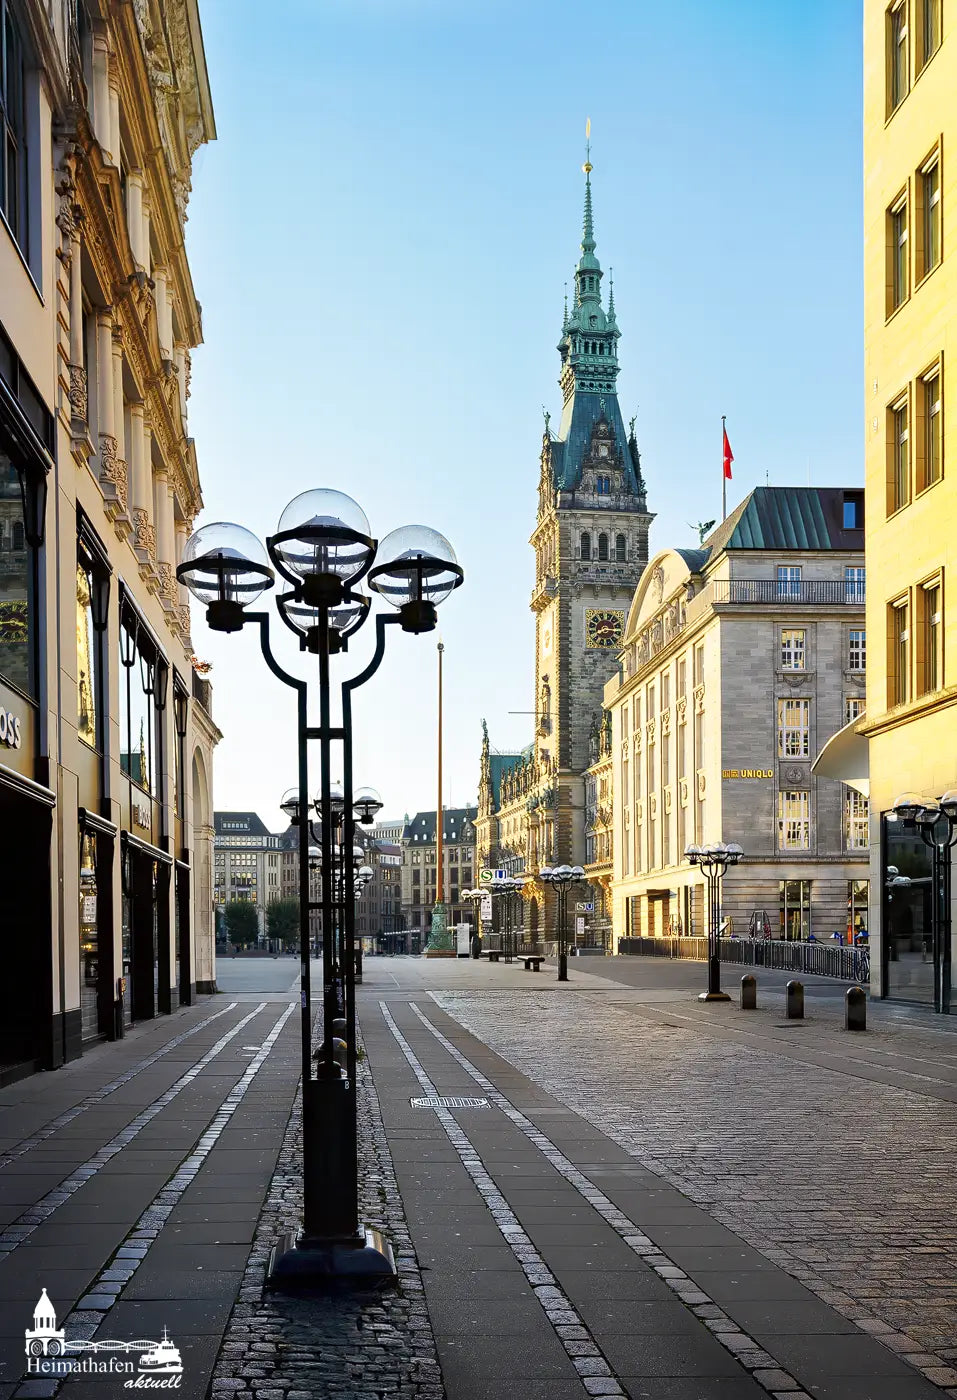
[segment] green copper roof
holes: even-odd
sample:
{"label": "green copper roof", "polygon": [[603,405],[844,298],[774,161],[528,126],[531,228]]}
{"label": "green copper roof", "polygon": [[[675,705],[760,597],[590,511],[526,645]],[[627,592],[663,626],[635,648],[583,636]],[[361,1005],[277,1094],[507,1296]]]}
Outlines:
{"label": "green copper roof", "polygon": [[500,790],[502,777],[507,772],[517,767],[522,763],[524,754],[507,754],[489,753],[490,778],[492,793],[493,808],[497,810],[500,805]]}
{"label": "green copper roof", "polygon": [[804,550],[863,549],[863,529],[844,529],[844,504],[847,499],[863,500],[863,488],[759,487],[750,493],[705,542],[712,559],[724,549],[779,550],[783,551]]}

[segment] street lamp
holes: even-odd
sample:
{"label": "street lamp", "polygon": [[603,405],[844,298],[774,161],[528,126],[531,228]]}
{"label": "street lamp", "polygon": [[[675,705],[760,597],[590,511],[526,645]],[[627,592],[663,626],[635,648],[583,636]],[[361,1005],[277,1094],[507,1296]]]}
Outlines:
{"label": "street lamp", "polygon": [[[448,541],[431,529],[408,526],[376,544],[364,512],[353,499],[333,489],[316,489],[298,495],[283,511],[276,532],[264,544],[241,526],[221,521],[201,528],[188,539],[176,575],[206,607],[207,622],[215,631],[239,631],[247,622],[257,627],[264,661],[277,678],[297,693],[298,791],[294,811],[299,830],[299,889],[308,891],[310,822],[308,744],[318,741],[321,784],[319,793],[323,992],[322,1041],[313,1076],[308,899],[300,899],[301,1021],[303,1116],[303,1221],[301,1230],[273,1247],[268,1280],[277,1287],[368,1286],[395,1279],[393,1252],[377,1231],[359,1226],[356,1103],[355,936],[354,871],[351,859],[343,861],[343,899],[339,908],[344,956],[340,956],[335,935],[332,785],[332,745],[341,745],[343,830],[340,849],[352,850],[355,821],[352,763],[352,692],[373,677],[384,656],[387,625],[397,623],[407,632],[429,632],[437,626],[436,606],[462,582],[463,572]],[[277,600],[282,619],[299,637],[300,649],[318,658],[319,724],[309,724],[307,682],[289,673],[276,660],[269,641],[269,613],[246,610],[274,581],[277,572],[292,589]],[[356,588],[362,579],[398,612],[376,616],[376,645],[369,664],[341,684],[341,725],[333,726],[331,715],[330,656],[347,650],[352,635],[371,613],[369,602]],[[345,1076],[333,1055],[333,1021],[342,1014],[346,1020],[347,1059]]]}
{"label": "street lamp", "polygon": [[699,866],[704,874],[709,896],[709,924],[708,991],[699,995],[698,999],[704,1001],[730,1001],[729,995],[721,990],[720,979],[720,937],[721,883],[727,868],[737,864],[743,856],[743,849],[736,843],[717,842],[705,846],[689,845],[683,853],[690,864]]}
{"label": "street lamp", "polygon": [[567,960],[568,932],[567,927],[567,899],[569,886],[573,883],[584,881],[585,875],[584,869],[580,866],[561,865],[556,867],[542,867],[539,871],[539,877],[546,883],[556,888],[558,908],[557,930],[558,938],[558,981],[568,981]]}
{"label": "street lamp", "polygon": [[[916,830],[931,852],[932,862],[931,880],[932,886],[931,912],[934,959],[934,1005],[937,1012],[949,1015],[951,994],[951,902],[952,864],[950,852],[957,841],[957,791],[950,790],[938,798],[923,798],[913,793],[905,793],[894,802],[893,812],[906,830]],[[912,880],[897,874],[897,870],[889,883],[898,887],[911,884]]]}

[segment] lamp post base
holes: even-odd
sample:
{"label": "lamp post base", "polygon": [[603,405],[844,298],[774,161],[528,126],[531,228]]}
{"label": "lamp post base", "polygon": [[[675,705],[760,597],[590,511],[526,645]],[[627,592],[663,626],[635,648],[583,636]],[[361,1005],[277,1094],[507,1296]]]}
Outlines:
{"label": "lamp post base", "polygon": [[731,999],[730,995],[721,991],[714,992],[710,991],[699,994],[697,999],[702,1002],[729,1002]]}
{"label": "lamp post base", "polygon": [[268,1287],[287,1292],[336,1291],[371,1291],[385,1288],[396,1281],[397,1273],[392,1248],[377,1229],[362,1226],[356,1237],[308,1238],[301,1233],[284,1235],[271,1251],[266,1280]]}

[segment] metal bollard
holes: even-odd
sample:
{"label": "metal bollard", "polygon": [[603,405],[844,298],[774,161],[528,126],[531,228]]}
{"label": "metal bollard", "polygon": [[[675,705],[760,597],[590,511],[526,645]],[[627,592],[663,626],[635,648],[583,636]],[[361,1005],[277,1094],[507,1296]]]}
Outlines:
{"label": "metal bollard", "polygon": [[855,986],[848,989],[845,996],[845,1030],[850,1031],[866,1031],[866,1011],[867,995],[861,986]]}
{"label": "metal bollard", "polygon": [[746,975],[741,978],[741,1010],[757,1010],[757,981],[753,975]]}
{"label": "metal bollard", "polygon": [[795,980],[791,980],[787,983],[786,992],[786,1019],[804,1019],[804,988],[802,982]]}

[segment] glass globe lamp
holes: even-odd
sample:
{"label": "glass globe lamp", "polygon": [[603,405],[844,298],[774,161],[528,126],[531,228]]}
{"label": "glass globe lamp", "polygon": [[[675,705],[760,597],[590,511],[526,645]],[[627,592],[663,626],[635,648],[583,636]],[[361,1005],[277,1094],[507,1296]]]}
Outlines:
{"label": "glass globe lamp", "polygon": [[280,518],[277,531],[270,541],[270,552],[281,573],[300,588],[303,601],[313,606],[334,607],[341,602],[344,587],[358,580],[367,570],[375,554],[375,541],[371,538],[368,520],[358,503],[342,492],[323,488],[304,492],[288,504]]}
{"label": "glass globe lamp", "polygon": [[434,629],[437,619],[436,609],[463,580],[464,574],[451,545],[442,535],[428,527],[412,525],[398,528],[380,542],[376,563],[369,573],[369,586],[399,611],[404,631],[422,632]]}
{"label": "glass globe lamp", "polygon": [[190,536],[176,571],[177,577],[207,609],[207,620],[211,628],[227,632],[239,630],[243,624],[243,610],[274,584],[274,572],[264,547],[253,533],[241,526],[226,522],[216,522],[205,526]]}
{"label": "glass globe lamp", "polygon": [[371,824],[376,814],[381,811],[384,804],[380,794],[372,787],[366,786],[358,789],[353,796],[353,805],[357,820],[364,825]]}
{"label": "glass globe lamp", "polygon": [[289,819],[292,824],[298,823],[299,817],[299,792],[298,788],[290,788],[284,794],[280,803],[280,809]]}

